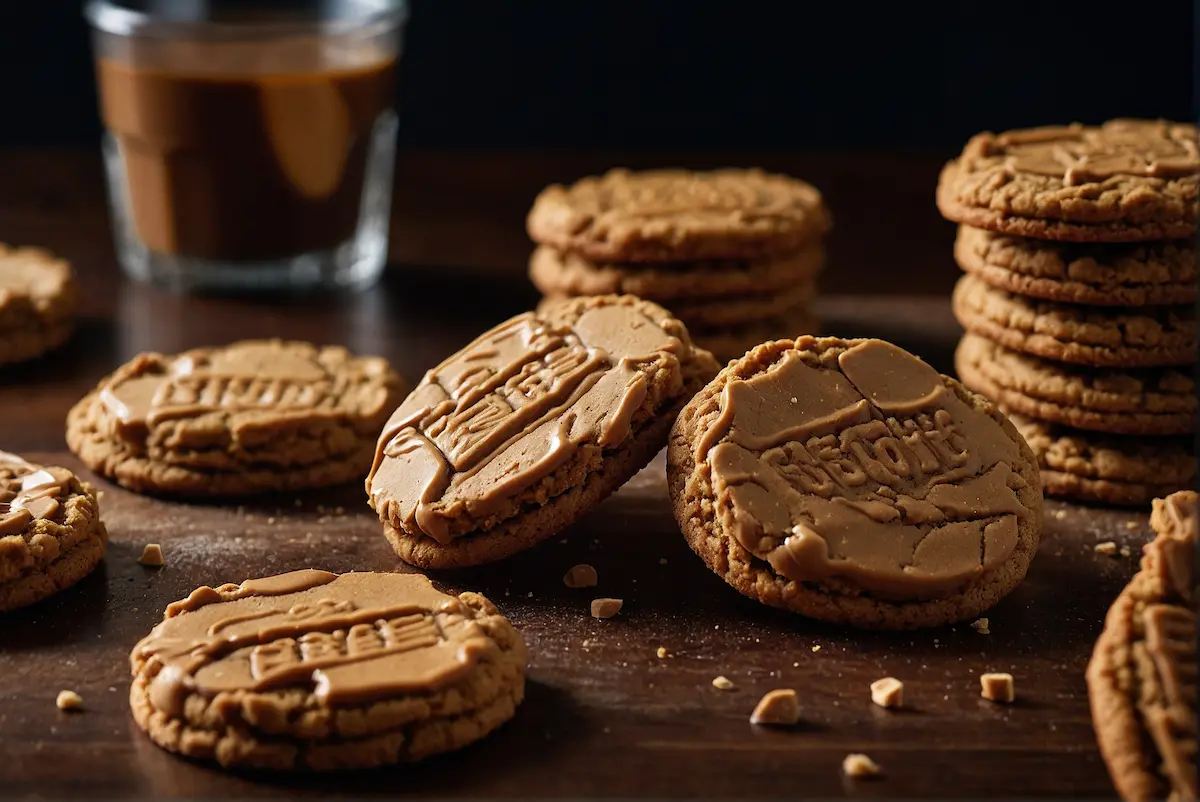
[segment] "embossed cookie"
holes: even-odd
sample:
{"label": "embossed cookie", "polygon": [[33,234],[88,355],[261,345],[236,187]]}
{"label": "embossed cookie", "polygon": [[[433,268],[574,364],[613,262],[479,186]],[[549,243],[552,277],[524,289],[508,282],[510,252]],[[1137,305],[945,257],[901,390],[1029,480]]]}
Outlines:
{"label": "embossed cookie", "polygon": [[1011,350],[978,336],[967,334],[960,342],[955,355],[956,372],[966,386],[994,400],[1007,410],[1054,423],[1091,431],[1141,435],[1179,435],[1193,433],[1196,423],[1196,391],[1191,369],[1180,368],[1092,369],[1046,360]]}
{"label": "embossed cookie", "polygon": [[382,358],[353,356],[342,347],[317,347],[303,342],[242,341],[225,347],[196,349],[174,356],[143,353],[110,375],[69,412],[66,439],[72,450],[93,470],[135,492],[184,496],[232,496],[330,486],[361,478],[370,467],[375,438],[401,394],[400,380]]}
{"label": "embossed cookie", "polygon": [[1043,489],[1047,495],[1082,501],[1131,506],[1148,505],[1153,499],[1196,486],[1197,464],[1191,437],[1135,437],[1077,430],[1013,414],[1009,417],[1038,459]]}
{"label": "embossed cookie", "polygon": [[615,168],[602,176],[584,178],[569,187],[550,185],[538,195],[527,219],[527,231],[535,242],[601,262],[673,262],[706,259],[752,259],[790,252],[825,233],[831,222],[818,190],[803,181],[754,169],[725,169],[702,173],[668,169],[636,172]]}
{"label": "embossed cookie", "polygon": [[691,547],[719,576],[748,597],[815,618],[870,628],[899,629],[934,626],[973,618],[1008,594],[1023,578],[1040,541],[1042,497],[1035,458],[1010,422],[992,404],[896,346],[881,341],[805,337],[762,345],[729,365],[683,409],[673,429],[668,452],[668,479],[676,518]]}
{"label": "embossed cookie", "polygon": [[960,278],[953,295],[953,312],[966,330],[1012,349],[1059,361],[1102,367],[1132,367],[1192,365],[1196,358],[1196,324],[1194,306],[1125,308],[1095,307],[1026,298],[991,286],[969,274]]}
{"label": "embossed cookie", "polygon": [[29,360],[57,347],[67,340],[72,330],[72,318],[77,305],[77,290],[70,264],[42,249],[29,247],[13,248],[0,243],[0,365]]}
{"label": "embossed cookie", "polygon": [[1114,120],[1097,127],[1074,125],[1016,130],[1000,134],[982,133],[970,139],[960,157],[942,169],[937,192],[937,205],[944,216],[953,221],[1009,235],[1047,240],[1081,242],[1124,242],[1191,238],[1195,235],[1200,194],[1200,167],[1196,126],[1163,121]]}
{"label": "embossed cookie", "polygon": [[549,304],[539,312],[520,315],[488,332],[429,372],[392,416],[381,437],[366,488],[371,505],[380,515],[387,537],[402,559],[422,567],[449,568],[486,563],[512,555],[560,531],[621,486],[661,449],[680,406],[718,370],[710,353],[693,347],[686,328],[660,307],[631,296],[603,296]]}
{"label": "embossed cookie", "polygon": [[967,226],[960,226],[955,245],[955,258],[961,268],[991,286],[1017,294],[1054,301],[1103,306],[1136,306],[1195,303],[1197,296],[1197,253],[1193,242],[1186,240],[1124,244],[1092,245],[1051,243],[1003,235]]}
{"label": "embossed cookie", "polygon": [[1156,799],[1197,800],[1197,600],[1195,566],[1197,542],[1197,493],[1185,490],[1154,502],[1150,520],[1157,537],[1144,548],[1140,569],[1110,608],[1087,670],[1088,691],[1097,741],[1118,794],[1131,802]]}
{"label": "embossed cookie", "polygon": [[0,451],[0,612],[23,607],[42,600],[74,584],[89,574],[104,557],[108,533],[100,519],[95,490],[64,468],[34,465],[13,454]]}
{"label": "embossed cookie", "polygon": [[132,650],[130,702],[135,722],[162,748],[188,757],[212,761],[230,769],[327,770],[375,767],[420,759],[459,748],[483,737],[511,718],[523,698],[526,651],[520,635],[486,598],[474,593],[448,596],[419,574],[365,573],[338,574],[312,569],[215,587],[202,587],[167,607],[164,619]]}

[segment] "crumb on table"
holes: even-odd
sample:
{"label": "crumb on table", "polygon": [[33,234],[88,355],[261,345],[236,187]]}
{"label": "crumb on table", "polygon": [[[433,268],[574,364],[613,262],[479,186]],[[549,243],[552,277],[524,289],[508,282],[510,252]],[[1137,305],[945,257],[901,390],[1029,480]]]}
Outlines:
{"label": "crumb on table", "polygon": [[1095,544],[1094,549],[1095,553],[1107,556],[1114,556],[1118,554],[1118,549],[1117,544],[1113,541],[1105,541]]}
{"label": "crumb on table", "polygon": [[735,687],[734,683],[724,676],[722,675],[715,677],[712,681],[712,685],[719,690],[731,690]]}
{"label": "crumb on table", "polygon": [[591,615],[595,618],[602,619],[606,619],[615,615],[622,609],[623,603],[622,599],[606,598],[596,598],[591,603]]}
{"label": "crumb on table", "polygon": [[977,632],[984,635],[990,634],[989,619],[985,617],[982,617],[972,622],[970,626]]}
{"label": "crumb on table", "polygon": [[846,776],[854,778],[875,777],[882,773],[882,767],[866,755],[859,753],[851,753],[844,758],[842,765],[843,772]]}
{"label": "crumb on table", "polygon": [[82,709],[83,703],[82,697],[77,693],[71,690],[61,690],[56,697],[56,705],[60,710],[69,711]]}
{"label": "crumb on table", "polygon": [[598,582],[598,577],[596,569],[589,564],[577,564],[569,569],[563,577],[563,583],[570,588],[576,588],[595,587]]}
{"label": "crumb on table", "polygon": [[656,654],[659,659],[663,659],[668,656],[668,652],[666,648],[662,646],[659,646],[656,651]]}
{"label": "crumb on table", "polygon": [[900,708],[903,704],[903,683],[894,677],[884,677],[871,683],[870,687],[872,702],[880,707],[889,708]]}
{"label": "crumb on table", "polygon": [[776,689],[765,694],[756,706],[751,715],[750,722],[757,725],[791,726],[796,724],[800,717],[800,708],[796,691],[792,689]]}
{"label": "crumb on table", "polygon": [[1006,703],[1014,702],[1015,696],[1014,680],[1010,673],[986,673],[980,676],[981,688],[981,696],[991,701]]}
{"label": "crumb on table", "polygon": [[156,543],[150,543],[145,545],[142,553],[138,560],[139,563],[145,566],[150,566],[156,567],[164,565],[164,556],[160,545]]}

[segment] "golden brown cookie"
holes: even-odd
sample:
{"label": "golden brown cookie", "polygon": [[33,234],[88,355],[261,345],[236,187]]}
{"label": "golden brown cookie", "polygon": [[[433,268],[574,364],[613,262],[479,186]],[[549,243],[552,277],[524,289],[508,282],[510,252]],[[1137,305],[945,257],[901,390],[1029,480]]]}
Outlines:
{"label": "golden brown cookie", "polygon": [[100,518],[95,490],[64,468],[34,465],[13,454],[0,451],[0,612],[30,605],[69,587],[91,573],[104,556],[108,534]]}
{"label": "golden brown cookie", "polygon": [[311,569],[216,587],[202,587],[167,607],[163,621],[132,650],[130,702],[135,721],[160,747],[188,757],[215,761],[225,768],[287,771],[367,768],[412,761],[460,748],[481,738],[511,718],[523,698],[526,651],[520,635],[486,598],[475,593],[445,594],[420,575],[364,572],[339,575]]}
{"label": "golden brown cookie", "polygon": [[30,247],[11,248],[0,242],[0,365],[32,359],[62,344],[70,335],[73,326],[72,319],[77,306],[78,292],[70,264],[42,249]]}
{"label": "golden brown cookie", "polygon": [[1188,240],[1100,245],[1052,243],[1003,235],[963,225],[959,227],[955,245],[955,258],[961,268],[991,286],[1017,294],[1059,302],[1108,306],[1135,306],[1195,303],[1197,297],[1197,255],[1194,243]]}
{"label": "golden brown cookie", "polygon": [[1097,307],[1033,299],[993,287],[969,274],[960,279],[954,291],[952,304],[955,316],[966,330],[1009,348],[1053,360],[1100,367],[1141,367],[1191,365],[1196,361],[1196,322],[1194,306],[1143,307],[1139,308]]}
{"label": "golden brown cookie", "polygon": [[701,347],[711,352],[721,364],[739,358],[755,347],[772,340],[787,338],[796,338],[802,335],[817,335],[820,331],[820,322],[816,315],[810,312],[807,305],[802,305],[777,317],[758,321],[741,326],[695,330],[692,338]]}
{"label": "golden brown cookie", "polygon": [[180,496],[233,496],[330,486],[361,478],[370,467],[375,438],[401,394],[401,382],[383,358],[353,356],[345,348],[275,340],[253,340],[216,348],[197,349],[174,356],[143,353],[107,377],[69,412],[66,435],[69,446],[93,470],[135,492]]}
{"label": "golden brown cookie", "polygon": [[816,618],[868,628],[909,629],[972,619],[1007,595],[1024,577],[1040,539],[1042,499],[1036,460],[1010,422],[992,404],[896,346],[881,341],[805,337],[762,345],[729,365],[683,409],[673,429],[668,450],[668,480],[676,518],[692,549],[719,575],[740,592],[763,603]]}
{"label": "golden brown cookie", "polygon": [[1140,569],[1110,608],[1086,673],[1093,722],[1100,749],[1120,797],[1131,802],[1160,799],[1197,800],[1197,601],[1195,568],[1197,541],[1197,493],[1185,490],[1154,502],[1150,520],[1157,537],[1145,546]]}
{"label": "golden brown cookie", "polygon": [[1197,404],[1192,370],[1180,368],[1094,369],[1054,362],[1011,350],[976,335],[968,334],[960,341],[955,358],[956,370],[964,385],[998,402],[1007,410],[1050,422],[1092,431],[1140,435],[1179,435],[1192,433],[1195,429]]}
{"label": "golden brown cookie", "polygon": [[1124,242],[1190,238],[1195,235],[1200,197],[1200,163],[1195,125],[1143,120],[1114,120],[1097,127],[1074,125],[978,134],[969,141],[960,157],[946,166],[940,175],[936,204],[946,219],[1008,235],[1047,240],[1081,242]]}
{"label": "golden brown cookie", "polygon": [[570,524],[630,479],[661,449],[680,406],[718,370],[712,355],[693,346],[685,326],[658,306],[631,296],[601,296],[560,302],[514,318],[489,331],[431,371],[391,417],[383,431],[366,487],[371,505],[379,514],[390,542],[404,560],[426,568],[461,567],[495,561],[534,545]]}
{"label": "golden brown cookie", "polygon": [[729,169],[701,172],[668,169],[637,172],[615,168],[602,176],[584,178],[569,187],[551,185],[539,194],[527,218],[527,232],[536,242],[601,262],[674,262],[707,259],[754,259],[793,251],[823,234],[831,223],[819,192],[804,181],[755,169]]}

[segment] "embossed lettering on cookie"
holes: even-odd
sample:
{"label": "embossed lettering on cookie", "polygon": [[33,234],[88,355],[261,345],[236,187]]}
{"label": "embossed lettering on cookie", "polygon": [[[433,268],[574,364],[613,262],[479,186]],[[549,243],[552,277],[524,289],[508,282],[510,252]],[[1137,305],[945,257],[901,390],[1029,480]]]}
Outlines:
{"label": "embossed lettering on cookie", "polygon": [[685,326],[662,308],[632,296],[603,296],[557,302],[514,318],[489,331],[431,371],[392,416],[380,438],[366,490],[394,548],[404,560],[423,567],[446,568],[482,564],[509,556],[563,529],[633,476],[665,445],[670,426],[682,404],[718,370],[711,354],[693,346]]}
{"label": "embossed lettering on cookie", "polygon": [[894,629],[933,626],[972,618],[1004,597],[1023,579],[1041,536],[1042,498],[1036,459],[1010,422],[993,405],[900,348],[883,341],[804,337],[761,345],[727,367],[684,408],[673,429],[668,454],[668,476],[676,517],[691,546],[717,574],[750,598],[817,618],[864,627]]}

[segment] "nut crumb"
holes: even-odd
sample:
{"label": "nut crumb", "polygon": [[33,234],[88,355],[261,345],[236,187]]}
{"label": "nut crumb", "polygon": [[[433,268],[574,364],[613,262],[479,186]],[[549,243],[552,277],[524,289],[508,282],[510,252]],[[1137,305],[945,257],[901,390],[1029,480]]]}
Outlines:
{"label": "nut crumb", "polygon": [[980,676],[981,686],[981,696],[991,701],[1006,703],[1014,702],[1015,696],[1014,682],[1012,675],[1008,673],[986,673]]}
{"label": "nut crumb", "polygon": [[1120,548],[1119,552],[1121,556],[1127,558],[1131,556],[1132,552],[1128,545],[1125,545]]}
{"label": "nut crumb", "polygon": [[145,545],[142,553],[138,560],[141,565],[147,566],[158,567],[164,565],[164,556],[160,545],[156,543],[150,543]]}
{"label": "nut crumb", "polygon": [[820,645],[814,645],[811,650],[815,653],[820,651],[821,647]]}
{"label": "nut crumb", "polygon": [[275,517],[268,517],[265,522],[269,525],[273,525],[276,521]]}
{"label": "nut crumb", "polygon": [[82,709],[83,705],[83,700],[81,696],[72,690],[61,690],[56,697],[56,705],[60,710],[69,711]]}
{"label": "nut crumb", "polygon": [[798,403],[798,398],[794,396],[790,398],[790,403],[794,404]]}
{"label": "nut crumb", "polygon": [[622,609],[623,601],[619,599],[607,598],[598,598],[591,601],[591,614],[594,618],[605,619],[609,618],[615,615]]}
{"label": "nut crumb", "polygon": [[1060,509],[1055,511],[1054,515],[1056,519],[1061,520],[1067,517],[1067,513],[1064,509]]}
{"label": "nut crumb", "polygon": [[712,681],[712,685],[716,688],[722,690],[731,690],[735,688],[734,683],[724,676],[722,675],[715,677]]}
{"label": "nut crumb", "polygon": [[577,564],[568,570],[563,577],[563,583],[570,588],[576,588],[595,587],[598,582],[598,576],[595,568],[589,564]]}
{"label": "nut crumb", "polygon": [[1125,527],[1129,530],[1133,530],[1138,529],[1140,525],[1139,522],[1132,520],[1125,522]]}
{"label": "nut crumb", "polygon": [[980,618],[973,622],[969,625],[980,634],[986,635],[990,634],[989,623],[989,618]]}
{"label": "nut crumb", "polygon": [[584,648],[588,648],[592,645],[592,641],[586,638],[582,641],[581,646]]}
{"label": "nut crumb", "polygon": [[800,708],[796,691],[792,689],[776,689],[765,694],[756,706],[751,715],[750,722],[757,725],[766,725],[789,726],[794,725],[800,720]]}
{"label": "nut crumb", "polygon": [[668,652],[666,648],[661,646],[656,649],[656,654],[659,659],[663,659],[668,656]]}
{"label": "nut crumb", "polygon": [[842,770],[847,777],[857,778],[876,777],[882,773],[882,768],[867,755],[859,753],[847,754],[843,761]]}
{"label": "nut crumb", "polygon": [[900,708],[903,704],[903,683],[894,677],[885,677],[872,682],[870,686],[872,702],[880,707],[889,708]]}
{"label": "nut crumb", "polygon": [[1118,554],[1118,549],[1117,544],[1113,541],[1104,541],[1106,542],[1097,543],[1094,547],[1095,553],[1107,556],[1114,556]]}

